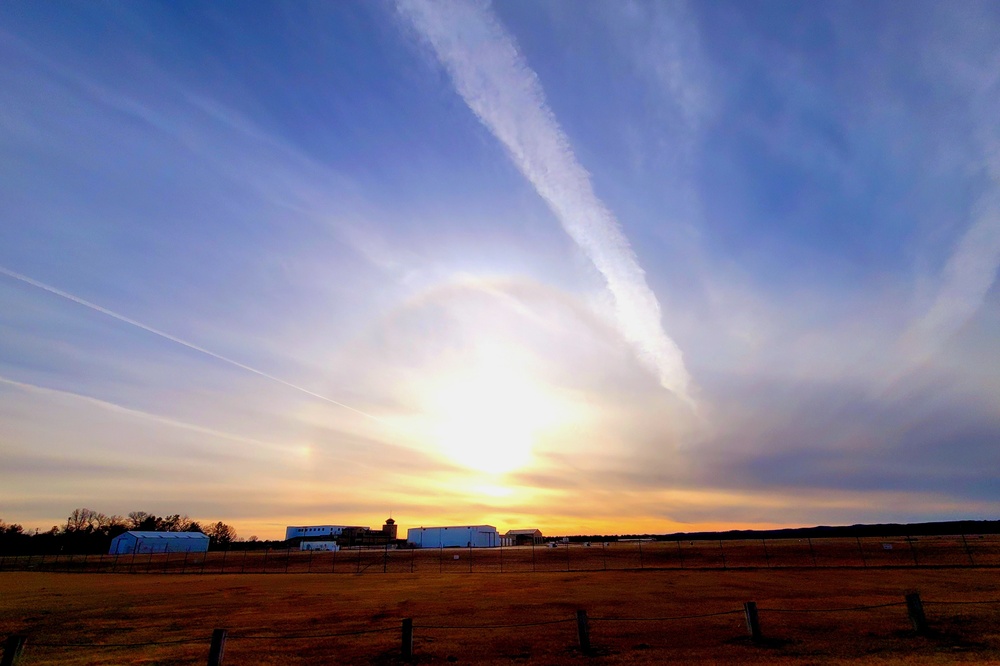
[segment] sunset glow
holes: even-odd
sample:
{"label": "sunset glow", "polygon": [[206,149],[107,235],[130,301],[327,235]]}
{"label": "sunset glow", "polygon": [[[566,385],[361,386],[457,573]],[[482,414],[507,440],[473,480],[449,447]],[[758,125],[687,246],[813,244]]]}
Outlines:
{"label": "sunset glow", "polygon": [[1000,497],[1000,287],[1000,6],[996,3],[520,2],[410,0],[314,3],[157,3],[138,1],[107,4],[0,2],[0,519],[45,531],[79,506],[122,516],[136,510],[231,523],[242,537],[281,538],[286,525],[379,525],[391,513],[399,526],[480,524],[582,534],[994,518]]}

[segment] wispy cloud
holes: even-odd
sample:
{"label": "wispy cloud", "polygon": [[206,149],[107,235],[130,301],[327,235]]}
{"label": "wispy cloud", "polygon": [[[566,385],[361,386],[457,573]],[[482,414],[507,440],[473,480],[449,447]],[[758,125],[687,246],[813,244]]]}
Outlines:
{"label": "wispy cloud", "polygon": [[68,398],[115,413],[131,416],[217,438],[283,451],[286,447],[256,439],[194,424],[160,415],[127,407],[111,402],[69,391],[40,386],[10,379],[0,376],[0,384],[15,388],[25,392],[48,396],[55,396]]}
{"label": "wispy cloud", "polygon": [[378,417],[346,404],[335,400],[262,371],[152,327],[69,293],[0,266],[0,274],[58,296],[175,343],[208,356],[308,395],[312,397],[346,409],[371,419],[377,419]]}
{"label": "wispy cloud", "polygon": [[996,279],[1000,263],[1000,134],[996,129],[996,115],[1000,110],[1000,75],[996,74],[995,65],[1000,63],[1000,51],[995,51],[987,58],[995,67],[974,67],[965,62],[951,62],[947,65],[956,80],[970,79],[972,91],[968,109],[982,154],[974,158],[971,168],[981,172],[984,182],[982,191],[970,210],[970,222],[953,247],[941,272],[930,306],[911,326],[905,335],[909,352],[914,355],[913,362],[919,363],[929,357],[968,322],[981,307]]}
{"label": "wispy cloud", "polygon": [[979,200],[974,210],[972,223],[957,242],[942,272],[940,285],[930,307],[911,329],[911,334],[923,353],[929,353],[961,328],[981,306],[996,277],[1000,261],[1000,147],[994,145],[988,160],[987,171],[991,188]]}
{"label": "wispy cloud", "polygon": [[468,106],[505,147],[511,159],[556,215],[563,227],[603,275],[615,301],[617,321],[621,333],[635,349],[640,360],[657,375],[661,385],[691,403],[691,381],[679,347],[662,329],[660,307],[614,214],[596,197],[587,171],[578,163],[568,140],[546,102],[539,80],[518,51],[516,44],[486,3],[435,3],[418,0],[401,0],[397,6],[430,44]]}

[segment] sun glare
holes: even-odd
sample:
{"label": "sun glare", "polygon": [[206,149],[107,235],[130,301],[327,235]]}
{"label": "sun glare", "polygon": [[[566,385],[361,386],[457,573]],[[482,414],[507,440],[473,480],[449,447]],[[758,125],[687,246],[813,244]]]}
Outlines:
{"label": "sun glare", "polygon": [[432,435],[442,454],[457,464],[477,471],[501,474],[524,467],[530,463],[533,449],[542,430],[553,421],[555,413],[553,402],[525,373],[518,370],[516,364],[504,365],[492,360],[467,372],[455,374],[434,393],[432,407],[434,423]]}

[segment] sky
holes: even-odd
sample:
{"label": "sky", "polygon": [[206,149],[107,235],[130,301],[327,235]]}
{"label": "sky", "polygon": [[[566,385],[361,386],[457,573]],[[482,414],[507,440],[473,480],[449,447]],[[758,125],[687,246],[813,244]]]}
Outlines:
{"label": "sky", "polygon": [[391,513],[401,528],[461,523],[542,529],[547,534],[613,534],[856,523],[999,518],[1000,477],[1000,5],[990,2],[626,2],[402,0],[328,3],[0,2],[0,519],[46,530],[79,506],[117,515],[137,510],[231,523],[243,537],[281,538],[286,524],[380,524]]}

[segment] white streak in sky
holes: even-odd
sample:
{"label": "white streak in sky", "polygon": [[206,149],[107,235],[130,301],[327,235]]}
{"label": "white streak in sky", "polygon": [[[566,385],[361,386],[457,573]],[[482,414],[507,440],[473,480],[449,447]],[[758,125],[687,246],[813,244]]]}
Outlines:
{"label": "white streak in sky", "polygon": [[59,397],[67,397],[117,413],[140,418],[162,424],[216,437],[244,443],[252,444],[280,451],[287,451],[286,447],[206,427],[127,407],[99,399],[69,391],[45,387],[13,380],[0,376],[0,384],[4,384],[26,392]]}
{"label": "white streak in sky", "polygon": [[[974,112],[979,125],[980,143],[983,147],[982,168],[988,184],[971,211],[971,224],[956,244],[943,269],[939,286],[929,310],[908,330],[907,339],[908,343],[916,343],[918,356],[926,358],[958,331],[980,308],[996,279],[1000,265],[1000,137],[995,128],[996,114],[1000,107],[996,102],[1000,88],[1000,77],[992,70],[985,78],[980,98],[991,101],[982,108],[974,102]],[[992,60],[1000,64],[1000,52]]]}
{"label": "white streak in sky", "polygon": [[690,379],[679,348],[660,326],[660,305],[646,282],[645,275],[615,217],[595,195],[587,172],[577,161],[568,140],[545,101],[543,90],[537,77],[519,53],[515,43],[485,2],[429,2],[425,0],[399,0],[398,7],[430,44],[465,102],[508,151],[511,159],[553,211],[563,227],[603,275],[615,302],[618,327],[641,361],[657,375],[661,385],[692,405]]}
{"label": "white streak in sky", "polygon": [[330,403],[371,419],[380,420],[376,417],[363,411],[291,383],[279,378],[164,332],[85,300],[74,295],[15,272],[0,265],[0,273],[14,279],[51,293],[108,316],[141,329],[185,347],[283,385],[323,401]]}
{"label": "white streak in sky", "polygon": [[995,279],[1000,261],[1000,192],[995,190],[980,200],[976,207],[976,218],[957,244],[943,271],[942,283],[929,310],[917,324],[915,331],[919,341],[927,345],[936,346],[941,344],[957,331],[980,307]]}

